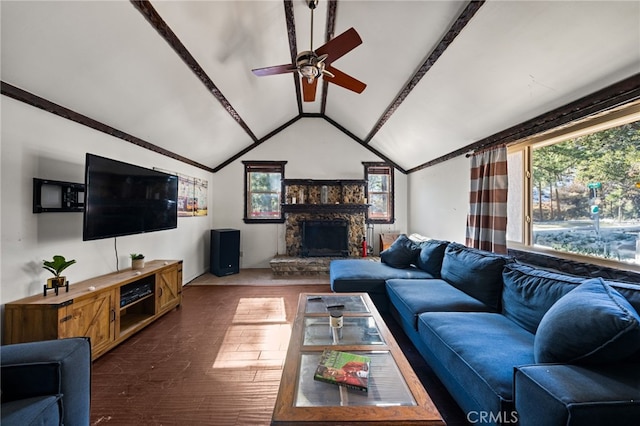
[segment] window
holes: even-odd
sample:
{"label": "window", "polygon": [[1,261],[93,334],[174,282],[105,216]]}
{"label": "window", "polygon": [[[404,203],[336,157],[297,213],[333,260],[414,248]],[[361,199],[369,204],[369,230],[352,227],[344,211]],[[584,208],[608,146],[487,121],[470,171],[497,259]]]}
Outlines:
{"label": "window", "polygon": [[287,162],[257,161],[252,162],[246,161],[242,163],[245,165],[245,206],[244,219],[245,223],[282,223],[284,219],[282,214],[281,205],[283,202],[282,179],[284,179],[284,166]]}
{"label": "window", "polygon": [[370,205],[367,217],[367,223],[394,223],[394,194],[393,167],[385,163],[373,163],[365,162],[365,178],[368,182],[366,189],[366,193],[367,201]]}
{"label": "window", "polygon": [[519,243],[534,249],[551,250],[576,256],[586,256],[640,266],[640,106],[636,106],[581,124],[509,148],[509,205],[507,237],[510,243]]}

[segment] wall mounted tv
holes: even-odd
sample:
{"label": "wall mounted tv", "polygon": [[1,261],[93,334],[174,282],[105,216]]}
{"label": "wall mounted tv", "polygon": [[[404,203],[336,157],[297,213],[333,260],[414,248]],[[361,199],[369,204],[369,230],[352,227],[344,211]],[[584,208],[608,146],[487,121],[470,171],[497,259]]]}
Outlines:
{"label": "wall mounted tv", "polygon": [[86,241],[177,228],[177,206],[178,180],[177,176],[110,159],[87,153],[85,168],[85,203],[83,219],[83,240]]}

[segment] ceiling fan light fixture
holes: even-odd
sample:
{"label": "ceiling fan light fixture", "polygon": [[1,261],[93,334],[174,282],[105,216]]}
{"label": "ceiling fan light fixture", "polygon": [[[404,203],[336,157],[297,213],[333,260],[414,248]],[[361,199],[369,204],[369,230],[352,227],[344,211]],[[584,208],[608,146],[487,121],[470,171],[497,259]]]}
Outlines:
{"label": "ceiling fan light fixture", "polygon": [[314,79],[315,78],[319,75],[319,71],[318,68],[312,65],[305,65],[298,68],[300,73],[303,77],[308,79],[309,83],[312,83]]}
{"label": "ceiling fan light fixture", "polygon": [[297,72],[301,77],[303,85],[303,98],[305,102],[313,102],[315,98],[317,79],[325,77],[327,81],[357,93],[361,93],[365,88],[365,84],[331,66],[332,62],[338,59],[362,43],[361,39],[354,27],[333,38],[317,49],[313,50],[313,13],[318,4],[318,0],[305,0],[311,12],[310,50],[301,52],[296,57],[295,62],[287,64],[263,68],[253,69],[253,73],[258,76],[274,75],[292,72]]}
{"label": "ceiling fan light fixture", "polygon": [[320,60],[315,52],[309,51],[305,51],[300,53],[297,57],[296,62],[297,68],[299,72],[302,77],[307,79],[309,83],[312,83],[314,79],[321,75],[324,69],[324,63]]}

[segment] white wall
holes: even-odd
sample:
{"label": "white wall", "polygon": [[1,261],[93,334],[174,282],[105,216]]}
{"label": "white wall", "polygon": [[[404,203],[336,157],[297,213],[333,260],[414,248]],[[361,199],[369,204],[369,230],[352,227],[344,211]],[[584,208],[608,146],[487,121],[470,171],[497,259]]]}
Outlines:
{"label": "white wall", "polygon": [[466,219],[469,206],[470,160],[464,156],[460,156],[453,159],[408,175],[408,193],[407,202],[409,227],[411,231],[433,238],[458,242],[464,244],[465,240]]}
{"label": "white wall", "polygon": [[[287,161],[285,168],[285,178],[338,179],[364,179],[363,161],[382,161],[381,159],[345,135],[325,120],[313,118],[306,118],[300,120],[215,174],[213,179],[220,184],[215,187],[210,205],[214,206],[213,223],[215,228],[233,228],[241,230],[241,268],[268,268],[271,257],[284,253],[284,224],[246,224],[242,221],[244,197],[244,166],[241,161],[255,161],[262,160]],[[400,229],[406,232],[407,224],[406,199],[407,176],[395,171],[396,223],[392,225],[376,225],[375,232],[393,229]]]}
{"label": "white wall", "polygon": [[86,151],[149,168],[157,167],[210,181],[209,200],[213,199],[211,187],[215,186],[216,176],[201,169],[193,167],[59,117],[2,95],[1,113],[2,123],[0,145],[0,186],[1,190],[0,219],[1,238],[0,243],[0,302],[4,303],[41,292],[43,283],[52,275],[41,267],[44,259],[50,260],[56,253],[78,262],[64,271],[71,283],[115,271],[118,261],[120,269],[130,267],[129,252],[143,252],[147,259],[184,259],[183,280],[186,283],[208,269],[208,233],[214,216],[178,218],[178,229],[116,238],[118,257],[113,239],[82,242],[82,213],[32,213],[32,181],[33,177],[72,182],[84,182],[84,165]]}
{"label": "white wall", "polygon": [[[184,259],[183,282],[188,282],[208,270],[210,228],[236,228],[241,230],[241,268],[266,268],[274,255],[284,252],[284,224],[247,224],[243,223],[244,181],[243,160],[273,160],[288,161],[285,170],[285,178],[342,179],[364,179],[363,161],[382,161],[377,157],[322,119],[302,119],[215,174],[182,163],[6,97],[2,96],[0,152],[0,231],[0,304],[41,292],[42,286],[50,274],[41,267],[43,260],[61,254],[78,262],[65,271],[71,283],[129,267],[129,252],[142,252],[150,259]],[[178,229],[110,239],[82,242],[82,213],[32,213],[32,178],[39,178],[75,182],[84,182],[84,164],[86,151],[149,168],[158,167],[209,181],[209,216],[178,218]],[[396,224],[375,226],[375,233],[391,231],[414,232],[407,227],[407,176],[395,171],[395,203]]]}

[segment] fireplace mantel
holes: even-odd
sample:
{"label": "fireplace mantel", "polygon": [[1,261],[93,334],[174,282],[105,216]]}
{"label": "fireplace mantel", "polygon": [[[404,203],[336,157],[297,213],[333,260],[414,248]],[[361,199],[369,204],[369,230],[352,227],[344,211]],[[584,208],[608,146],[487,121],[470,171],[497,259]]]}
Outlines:
{"label": "fireplace mantel", "polygon": [[345,186],[349,185],[358,186],[363,186],[367,184],[367,180],[347,179],[283,179],[283,184],[287,186],[293,185],[312,186],[319,186],[323,185],[334,186]]}
{"label": "fireplace mantel", "polygon": [[365,213],[369,207],[369,204],[282,204],[282,211],[286,213]]}

